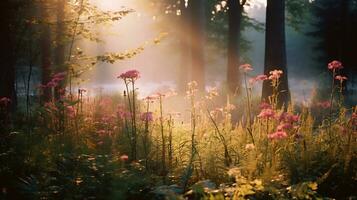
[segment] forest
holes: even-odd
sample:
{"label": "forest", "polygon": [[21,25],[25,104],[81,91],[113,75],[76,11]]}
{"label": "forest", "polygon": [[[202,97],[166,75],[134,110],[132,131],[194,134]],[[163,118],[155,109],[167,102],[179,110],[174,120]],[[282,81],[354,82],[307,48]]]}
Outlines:
{"label": "forest", "polygon": [[357,198],[357,56],[357,0],[1,0],[0,6],[0,199],[47,199],[210,200],[341,199],[352,200]]}

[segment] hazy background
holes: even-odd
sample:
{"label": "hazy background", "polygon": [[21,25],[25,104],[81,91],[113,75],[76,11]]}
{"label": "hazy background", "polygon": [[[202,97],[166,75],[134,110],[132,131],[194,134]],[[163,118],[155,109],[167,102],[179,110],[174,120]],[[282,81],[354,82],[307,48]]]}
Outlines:
{"label": "hazy background", "polygon": [[[131,8],[136,11],[111,26],[98,28],[103,43],[95,43],[87,42],[79,44],[87,53],[95,55],[101,54],[105,52],[118,52],[133,49],[150,42],[162,32],[168,33],[167,37],[158,44],[146,46],[144,51],[135,57],[125,61],[120,61],[113,64],[102,63],[96,66],[92,71],[88,72],[86,76],[89,80],[84,83],[84,87],[91,88],[103,88],[103,92],[123,91],[123,86],[122,81],[116,78],[120,73],[130,69],[136,69],[140,71],[142,76],[137,84],[140,89],[140,95],[145,96],[163,87],[175,87],[178,76],[180,52],[172,46],[176,39],[174,35],[170,33],[170,25],[166,20],[164,15],[158,15],[147,5],[140,3],[140,0],[97,0],[96,3],[99,7],[105,10],[118,10],[124,7]],[[287,38],[287,52],[289,79],[290,86],[294,99],[302,100],[304,96],[308,97],[315,84],[312,78],[310,70],[314,64],[313,51],[313,39],[306,36],[304,28],[298,32],[287,26],[286,36]],[[225,80],[226,74],[226,65],[227,57],[224,52],[218,48],[213,51],[209,47],[214,45],[207,41],[206,60],[206,82],[207,86],[214,86],[219,85]],[[255,69],[252,73],[252,75],[263,73],[264,57],[264,32],[259,32],[253,29],[246,29],[243,34],[251,43],[252,48],[246,53]],[[263,23],[265,20],[265,0],[255,0],[246,10],[249,16]],[[255,91],[260,92],[259,86]]]}

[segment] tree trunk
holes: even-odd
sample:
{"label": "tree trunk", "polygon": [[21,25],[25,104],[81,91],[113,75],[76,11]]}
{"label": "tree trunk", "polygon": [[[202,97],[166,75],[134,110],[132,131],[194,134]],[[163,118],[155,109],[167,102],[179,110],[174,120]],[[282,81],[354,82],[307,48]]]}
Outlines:
{"label": "tree trunk", "polygon": [[[65,25],[64,27],[65,11],[65,0],[57,0],[57,18],[56,39],[55,58],[56,71],[59,72],[64,72],[68,70],[65,65],[65,49],[64,32]],[[55,89],[55,97],[58,101],[60,98],[64,91],[65,87],[65,81],[62,81]]]}
{"label": "tree trunk", "polygon": [[[278,100],[278,107],[285,105],[286,107],[290,100],[290,94],[288,84],[288,76],[286,56],[285,26],[285,0],[267,0],[266,17],[266,33],[265,56],[264,73],[268,75],[271,70],[282,70],[283,74],[280,80],[280,84],[278,88],[279,93]],[[267,101],[269,96],[272,95],[273,89],[271,85],[271,81],[268,80],[263,83],[262,99]]]}
{"label": "tree trunk", "polygon": [[229,25],[228,36],[228,52],[227,75],[227,92],[232,96],[240,93],[241,87],[241,75],[239,69],[239,42],[241,34],[241,22],[242,18],[243,6],[236,0],[228,0],[228,21]]}
{"label": "tree trunk", "polygon": [[204,42],[205,38],[204,34],[205,20],[205,0],[194,0],[189,2],[191,10],[191,29],[190,33],[191,37],[191,49],[192,71],[192,75],[191,80],[198,82],[198,91],[204,91],[205,85],[205,72],[204,49]]}
{"label": "tree trunk", "polygon": [[[50,26],[45,22],[48,22],[49,18],[49,16],[47,8],[47,4],[44,2],[42,2],[41,7],[41,18],[43,21],[40,39],[41,51],[41,58],[42,78],[42,85],[46,85],[51,79],[51,49]],[[49,88],[44,88],[43,91],[42,98],[42,102],[50,101],[51,97],[51,89]]]}
{"label": "tree trunk", "polygon": [[189,82],[189,70],[190,60],[188,59],[191,54],[190,53],[190,42],[189,37],[187,33],[188,32],[190,31],[190,13],[188,7],[187,9],[183,0],[182,0],[180,5],[181,15],[179,21],[179,27],[178,34],[180,45],[180,53],[181,53],[179,70],[178,73],[179,73],[178,80],[178,92],[181,94],[185,95],[187,83]]}
{"label": "tree trunk", "polygon": [[13,35],[12,22],[13,18],[14,18],[11,1],[7,0],[3,2],[2,1],[2,5],[0,9],[0,24],[1,28],[0,35],[0,44],[1,42],[0,49],[0,98],[5,97],[10,98],[11,102],[11,107],[9,106],[6,108],[9,112],[10,110],[15,111],[16,105],[15,77],[15,66],[16,62],[15,53],[15,43]]}

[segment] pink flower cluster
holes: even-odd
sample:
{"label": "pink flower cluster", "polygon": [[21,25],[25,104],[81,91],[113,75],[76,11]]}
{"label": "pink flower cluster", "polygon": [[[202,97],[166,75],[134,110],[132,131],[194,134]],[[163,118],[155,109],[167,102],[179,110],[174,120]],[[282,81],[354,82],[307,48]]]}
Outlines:
{"label": "pink flower cluster", "polygon": [[346,80],[347,80],[347,77],[345,76],[338,75],[334,77],[336,78],[335,79],[340,81],[341,83]]}
{"label": "pink flower cluster", "polygon": [[274,110],[271,108],[264,108],[264,110],[263,108],[258,116],[258,118],[266,118],[264,119],[274,118],[275,114]]}
{"label": "pink flower cluster", "polygon": [[283,73],[283,71],[281,70],[272,70],[274,71],[270,71],[269,74],[270,74],[269,77],[270,80],[278,80],[281,76]]}
{"label": "pink flower cluster", "polygon": [[140,78],[140,72],[136,70],[130,70],[128,71],[127,71],[119,75],[117,78],[120,78],[124,80],[130,79],[128,80],[136,80]]}
{"label": "pink flower cluster", "polygon": [[280,124],[277,127],[277,131],[284,131],[289,130],[293,128],[294,128],[293,124],[299,121],[299,116],[297,115],[292,114],[284,112],[283,113],[277,116],[277,121],[278,119]]}
{"label": "pink flower cluster", "polygon": [[131,116],[130,112],[128,112],[126,111],[124,106],[123,105],[119,105],[117,109],[116,115],[117,113],[117,117],[119,120],[123,120],[127,118],[130,118]]}
{"label": "pink flower cluster", "polygon": [[128,155],[124,154],[122,155],[121,155],[119,159],[123,162],[127,161],[129,159]]}
{"label": "pink flower cluster", "polygon": [[299,116],[297,115],[291,114],[284,112],[282,114],[281,113],[279,117],[278,115],[278,119],[280,122],[284,122],[291,123],[298,122],[299,120]]}
{"label": "pink flower cluster", "polygon": [[330,70],[334,70],[343,69],[342,63],[339,61],[335,60],[331,62],[328,64],[328,69]]}
{"label": "pink flower cluster", "polygon": [[267,75],[259,75],[253,78],[249,79],[249,83],[253,85],[254,84],[259,81],[264,81],[268,79]]}
{"label": "pink flower cluster", "polygon": [[46,84],[44,85],[40,85],[40,88],[52,88],[57,87],[59,83],[65,79],[67,73],[65,72],[61,72],[53,75],[51,80]]}
{"label": "pink flower cluster", "polygon": [[153,121],[153,113],[151,112],[145,112],[141,114],[140,118],[142,121],[146,121],[150,122]]}
{"label": "pink flower cluster", "polygon": [[279,130],[273,133],[268,135],[268,138],[273,140],[276,139],[283,139],[287,137],[288,136],[286,132],[281,130]]}
{"label": "pink flower cluster", "polygon": [[4,97],[0,98],[0,105],[3,106],[7,107],[11,102],[11,99],[7,97]]}
{"label": "pink flower cluster", "polygon": [[244,65],[240,65],[239,68],[245,72],[248,72],[253,70],[252,66],[249,64],[242,64]]}

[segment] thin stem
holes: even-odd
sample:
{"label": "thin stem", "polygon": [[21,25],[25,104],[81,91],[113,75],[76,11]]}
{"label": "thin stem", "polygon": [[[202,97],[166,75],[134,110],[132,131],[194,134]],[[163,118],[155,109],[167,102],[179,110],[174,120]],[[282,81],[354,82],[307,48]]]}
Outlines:
{"label": "thin stem", "polygon": [[246,76],[247,76],[245,72],[244,74],[244,78],[246,93],[247,97],[248,117],[248,121],[249,125],[248,130],[247,130],[250,135],[251,139],[253,144],[255,144],[254,139],[252,132],[252,126],[251,111],[250,97],[247,84]]}

